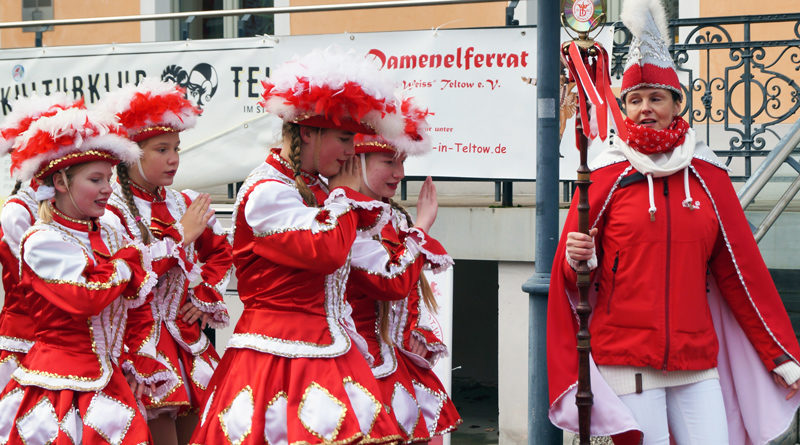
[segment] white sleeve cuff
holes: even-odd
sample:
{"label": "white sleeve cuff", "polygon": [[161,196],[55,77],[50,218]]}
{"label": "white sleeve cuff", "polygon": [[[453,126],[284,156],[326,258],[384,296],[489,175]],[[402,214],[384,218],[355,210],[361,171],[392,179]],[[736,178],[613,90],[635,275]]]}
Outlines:
{"label": "white sleeve cuff", "polygon": [[[593,252],[592,257],[586,262],[590,270],[596,269],[598,264],[598,260],[595,252]],[[567,261],[571,268],[576,269],[579,262],[571,259],[565,249],[565,257]]]}
{"label": "white sleeve cuff", "polygon": [[800,377],[800,365],[791,360],[780,365],[773,369],[773,373],[774,372],[783,378],[787,385],[790,385],[796,382]]}

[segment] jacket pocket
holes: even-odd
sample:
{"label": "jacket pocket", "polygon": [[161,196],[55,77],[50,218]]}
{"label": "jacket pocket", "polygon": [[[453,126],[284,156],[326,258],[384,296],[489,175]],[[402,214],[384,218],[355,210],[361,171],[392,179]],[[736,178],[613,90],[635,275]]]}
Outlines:
{"label": "jacket pocket", "polygon": [[611,304],[615,289],[616,285],[616,279],[617,271],[619,263],[619,251],[617,251],[615,255],[614,261],[611,270],[612,274],[610,288],[608,297],[607,302],[607,314],[610,314]]}

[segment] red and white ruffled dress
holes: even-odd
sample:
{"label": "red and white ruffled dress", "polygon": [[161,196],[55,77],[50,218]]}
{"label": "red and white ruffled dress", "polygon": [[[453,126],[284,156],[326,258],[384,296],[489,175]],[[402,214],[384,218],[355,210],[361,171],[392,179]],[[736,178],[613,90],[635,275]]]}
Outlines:
{"label": "red and white ruffled dress", "polygon": [[[358,331],[366,340],[374,360],[372,369],[382,391],[382,400],[391,410],[408,442],[420,442],[429,440],[434,436],[452,431],[461,423],[461,419],[445,389],[431,368],[438,359],[447,354],[447,348],[438,337],[438,324],[420,297],[420,275],[425,267],[437,272],[449,267],[454,263],[440,243],[418,228],[409,228],[405,216],[400,212],[393,209],[392,223],[385,226],[378,237],[370,237],[360,232],[353,246],[351,263],[352,271],[347,287],[347,298],[353,308],[353,315]],[[381,305],[377,304],[377,300],[393,300],[388,317],[388,334],[392,343],[387,343],[381,334]],[[422,357],[410,352],[412,337],[425,346],[427,353]]]}
{"label": "red and white ruffled dress", "polygon": [[[21,252],[21,283],[25,288],[34,324],[35,342],[0,395],[0,444],[81,443],[125,445],[150,442],[149,430],[120,366],[124,356],[122,339],[125,328],[127,311],[144,303],[156,281],[157,274],[176,264],[183,253],[179,243],[170,239],[146,246],[131,240],[115,217],[89,221],[74,220],[54,210],[53,223],[36,223],[25,235]],[[140,383],[155,384],[158,392],[170,386],[171,375],[163,369]]]}
{"label": "red and white ruffled dress", "polygon": [[[219,360],[219,356],[198,323],[187,324],[177,312],[188,302],[210,315],[208,326],[221,329],[229,324],[229,317],[223,298],[232,268],[231,246],[227,234],[213,215],[205,231],[193,244],[185,247],[186,259],[200,269],[202,279],[192,282],[180,267],[174,267],[159,277],[150,304],[130,313],[125,343],[131,352],[128,364],[135,373],[148,374],[148,359],[156,359],[174,374],[176,384],[160,397],[142,396],[150,420],[166,412],[173,417],[179,414],[198,411],[208,383]],[[131,190],[143,224],[148,228],[152,239],[158,240],[167,237],[182,237],[179,221],[198,194],[192,190],[177,191],[162,187],[158,196],[132,184]],[[123,221],[131,238],[142,240],[139,227],[127,206],[119,183],[115,183],[108,203],[109,209]]]}
{"label": "red and white ruffled dress", "polygon": [[305,205],[295,185],[292,171],[275,149],[265,162],[251,173],[239,192],[233,214],[233,242],[239,294],[245,308],[211,382],[198,427],[190,442],[194,444],[316,444],[391,443],[401,439],[398,427],[380,400],[379,389],[360,347],[367,347],[354,329],[349,307],[344,300],[351,247],[359,228],[377,234],[388,219],[387,207],[347,188],[336,188],[328,195],[326,185],[316,176],[302,175],[322,207],[309,207]]}
{"label": "red and white ruffled dress", "polygon": [[0,236],[2,241],[0,245],[0,264],[2,268],[2,281],[5,294],[3,307],[0,313],[0,389],[9,382],[12,374],[33,344],[33,323],[29,313],[28,302],[24,297],[24,291],[19,284],[19,248],[23,235],[35,222],[38,209],[38,204],[34,198],[34,191],[28,186],[23,186],[18,192],[7,199],[0,214]]}

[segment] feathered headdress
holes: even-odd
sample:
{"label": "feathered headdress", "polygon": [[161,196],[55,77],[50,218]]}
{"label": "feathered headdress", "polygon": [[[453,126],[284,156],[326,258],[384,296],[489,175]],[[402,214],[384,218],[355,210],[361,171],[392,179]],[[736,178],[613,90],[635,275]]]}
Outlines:
{"label": "feathered headdress", "polygon": [[105,96],[100,107],[115,115],[131,140],[138,142],[164,133],[179,132],[194,127],[201,110],[193,105],[185,96],[184,90],[172,82],[159,80],[155,78],[145,78],[137,85],[128,85]]}
{"label": "feathered headdress", "polygon": [[668,50],[669,42],[669,36],[665,11],[659,0],[624,0],[621,16],[622,21],[632,34],[632,39],[622,82],[621,96],[624,97],[628,92],[641,88],[663,88],[681,94],[681,86],[671,57]]}
{"label": "feathered headdress", "polygon": [[8,154],[12,149],[19,135],[28,129],[33,122],[41,117],[51,116],[60,110],[68,108],[85,108],[83,98],[76,101],[71,100],[65,93],[57,92],[51,95],[45,96],[36,95],[29,97],[22,97],[11,105],[12,111],[6,116],[0,129],[0,156]]}
{"label": "feathered headdress", "polygon": [[58,111],[53,115],[37,119],[17,140],[11,155],[11,175],[19,181],[26,182],[33,178],[42,179],[61,169],[81,163],[102,160],[116,164],[121,161],[126,162],[134,162],[142,153],[137,144],[130,141],[112,114],[98,110],[88,110],[80,108],[68,108]]}
{"label": "feathered headdress", "polygon": [[290,60],[277,68],[268,79],[261,82],[265,89],[259,104],[268,112],[276,115],[285,121],[313,127],[334,128],[360,133],[377,133],[393,137],[403,131],[403,118],[398,112],[393,83],[382,74],[374,62],[352,51],[345,52],[335,46],[322,50],[315,50],[303,57]]}
{"label": "feathered headdress", "polygon": [[431,113],[426,109],[419,108],[414,102],[412,98],[406,98],[402,102],[400,107],[404,122],[403,133],[393,137],[385,137],[379,134],[371,135],[358,133],[355,137],[355,154],[378,152],[396,153],[414,156],[428,153],[433,148],[428,133],[430,127],[426,119]]}

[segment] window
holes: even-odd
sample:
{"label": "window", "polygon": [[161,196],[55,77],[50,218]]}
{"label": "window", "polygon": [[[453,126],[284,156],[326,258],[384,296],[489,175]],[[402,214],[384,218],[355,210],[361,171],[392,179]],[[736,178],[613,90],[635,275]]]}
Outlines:
{"label": "window", "polygon": [[[245,21],[240,17],[232,17],[196,18],[187,25],[182,20],[180,27],[179,39],[206,39],[244,37],[266,34],[274,34],[274,19],[272,15],[260,15],[258,16],[249,16]],[[240,9],[245,8],[273,7],[273,0],[178,0],[179,12]]]}

